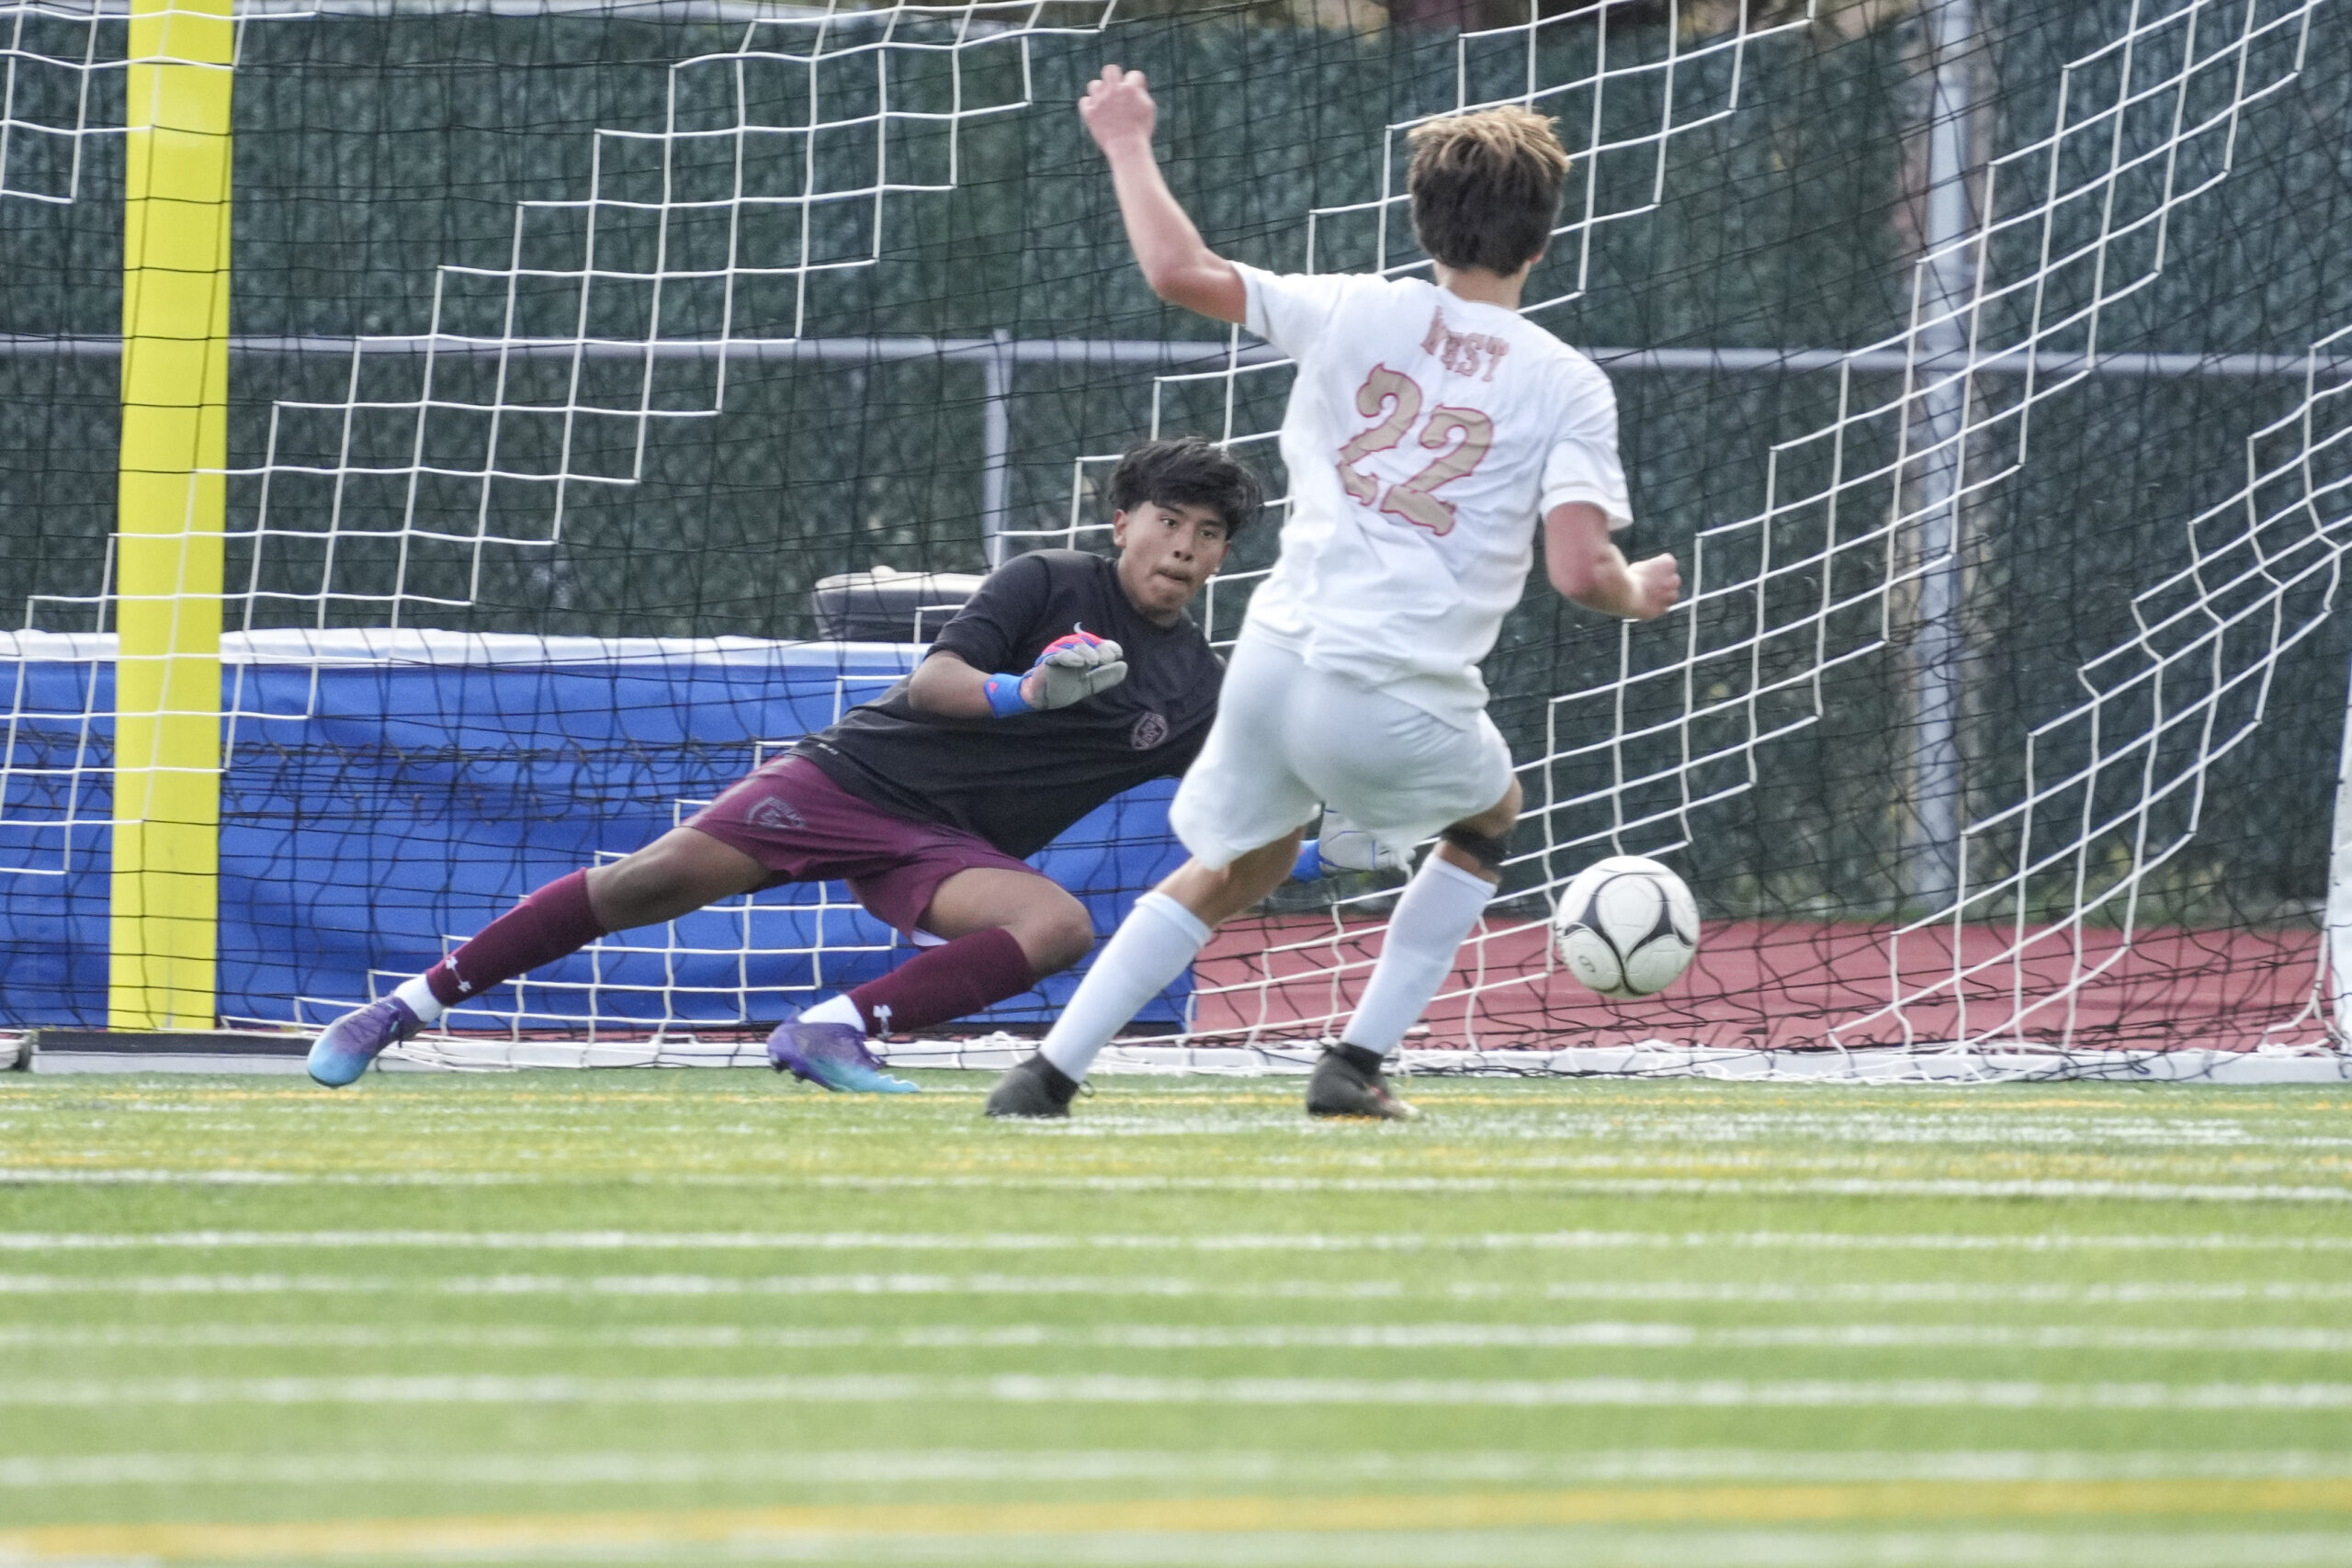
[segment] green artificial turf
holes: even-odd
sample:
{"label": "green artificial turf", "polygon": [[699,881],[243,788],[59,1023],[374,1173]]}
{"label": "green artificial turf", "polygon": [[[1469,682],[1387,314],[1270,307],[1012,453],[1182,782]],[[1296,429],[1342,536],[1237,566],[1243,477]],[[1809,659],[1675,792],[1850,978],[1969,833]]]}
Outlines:
{"label": "green artificial turf", "polygon": [[[842,1562],[1527,1564],[2352,1563],[2352,1091],[2057,1086],[1943,1090],[1484,1080],[1415,1083],[1431,1119],[1408,1127],[1309,1123],[1293,1080],[1113,1079],[1064,1126],[985,1123],[982,1075],[928,1075],[920,1097],[835,1099],[745,1071],[375,1076],[341,1093],[283,1078],[0,1077],[0,1562]],[[292,1521],[370,1521],[305,1536]]]}

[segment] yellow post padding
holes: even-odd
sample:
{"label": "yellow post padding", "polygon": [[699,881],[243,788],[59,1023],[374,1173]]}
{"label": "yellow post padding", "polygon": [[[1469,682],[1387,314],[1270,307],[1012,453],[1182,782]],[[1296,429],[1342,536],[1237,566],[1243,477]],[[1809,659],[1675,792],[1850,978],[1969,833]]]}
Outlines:
{"label": "yellow post padding", "polygon": [[224,531],[231,218],[232,0],[134,0],[129,31],[119,518],[114,576],[118,654],[109,1021],[117,1030],[214,1027],[221,726],[220,654]]}

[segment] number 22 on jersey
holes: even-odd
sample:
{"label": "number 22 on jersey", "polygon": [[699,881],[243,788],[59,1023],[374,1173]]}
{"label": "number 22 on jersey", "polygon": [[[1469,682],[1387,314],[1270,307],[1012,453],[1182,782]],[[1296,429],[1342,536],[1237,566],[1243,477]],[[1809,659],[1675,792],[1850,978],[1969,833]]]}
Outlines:
{"label": "number 22 on jersey", "polygon": [[1495,437],[1492,419],[1477,410],[1442,405],[1431,411],[1418,435],[1418,445],[1439,455],[1408,479],[1388,486],[1383,500],[1381,481],[1355,467],[1367,457],[1396,447],[1420,416],[1424,396],[1417,382],[1401,373],[1376,364],[1355,394],[1359,413],[1376,422],[1340,447],[1336,467],[1342,484],[1353,500],[1442,536],[1453,531],[1454,507],[1436,495],[1438,488],[1469,475],[1487,455]]}

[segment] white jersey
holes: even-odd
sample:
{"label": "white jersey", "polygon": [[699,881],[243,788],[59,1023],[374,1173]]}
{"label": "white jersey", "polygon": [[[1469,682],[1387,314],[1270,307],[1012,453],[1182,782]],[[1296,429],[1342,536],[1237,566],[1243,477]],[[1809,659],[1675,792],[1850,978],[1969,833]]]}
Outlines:
{"label": "white jersey", "polygon": [[1293,498],[1276,566],[1251,599],[1246,627],[1299,654],[1310,667],[1357,678],[1462,728],[1471,726],[1487,698],[1478,669],[1526,584],[1537,520],[1564,503],[1590,502],[1618,529],[1632,521],[1617,445],[1616,402],[1605,375],[1587,358],[1507,308],[1464,300],[1426,281],[1363,275],[1281,276],[1244,265],[1249,329],[1296,360],[1298,368],[1280,438]]}

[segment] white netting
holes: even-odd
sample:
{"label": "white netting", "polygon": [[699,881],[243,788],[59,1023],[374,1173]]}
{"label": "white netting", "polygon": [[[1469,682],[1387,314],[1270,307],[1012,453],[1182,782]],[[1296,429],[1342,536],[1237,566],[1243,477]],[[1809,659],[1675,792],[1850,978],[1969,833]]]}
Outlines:
{"label": "white netting", "polygon": [[[2227,179],[2242,116],[2297,83],[2316,3],[2137,5],[2117,34],[2066,63],[2049,122],[1990,160],[1976,188],[1947,187],[1972,209],[1959,231],[1917,256],[1908,326],[1822,367],[1839,378],[1837,419],[1775,446],[1763,509],[1702,528],[1684,566],[1685,603],[1658,624],[1624,626],[1616,677],[1552,699],[1548,754],[1521,761],[1539,887],[1511,886],[1432,1012],[1442,1032],[1472,1041],[1523,1033],[1528,994],[1561,987],[1528,894],[1558,887],[1589,858],[1617,852],[1671,857],[1709,828],[1710,812],[1753,788],[1757,752],[1820,721],[1823,677],[1858,660],[1924,660],[1937,625],[1922,625],[1922,584],[1962,570],[1951,516],[2019,471],[2035,411],[2098,375],[2102,322],[2162,274],[2173,215]],[[1819,1020],[1828,1043],[1884,1038],[1961,1049],[2012,1041],[2061,1049],[2074,1043],[2075,999],[2132,951],[2135,893],[2195,837],[2196,815],[2167,834],[2148,831],[2150,811],[2202,784],[2205,766],[2252,731],[2276,657],[2324,618],[2338,558],[2325,517],[2335,485],[2313,479],[2331,389],[2257,438],[2300,434],[2310,450],[2256,472],[2247,492],[2191,525],[2199,562],[2140,597],[2164,617],[2131,645],[2084,665],[2086,705],[2012,740],[2027,751],[2022,795],[1961,824],[1947,801],[1910,803],[1942,838],[1912,849],[1975,873],[1957,889],[1928,878],[1928,911],[1881,938],[1876,1005],[1864,993]],[[1532,102],[1576,131],[1578,175],[1554,243],[1576,256],[1568,287],[1526,307],[1539,320],[1555,319],[1589,287],[1593,231],[1653,212],[1676,134],[1735,112],[1743,73],[1701,74],[1702,51],[1614,63],[1607,6],[1463,39],[1465,62],[1482,49],[1524,49],[1525,89],[1487,102]],[[1250,1041],[1335,1031],[1369,968],[1382,923],[1342,904],[1322,932],[1285,931],[1242,976],[1204,986],[1202,1010],[1221,1033]],[[1376,223],[1376,264],[1402,275],[1404,197],[1393,172],[1378,201],[1314,212],[1308,250],[1340,220]],[[1612,91],[1651,95],[1655,129],[1636,137],[1605,135],[1603,105]],[[2088,728],[2093,760],[2051,779],[2036,750],[2063,728]],[[2034,843],[2025,829],[2059,802],[2080,801],[2072,830]],[[1770,29],[1739,29],[1704,45],[1736,62]],[[1585,29],[1589,46],[1566,55],[1538,48],[1547,30]],[[1213,373],[1229,383],[1285,373],[1285,362],[1265,360]],[[1957,653],[1947,642],[1920,684],[1923,706]],[[1406,124],[1367,153],[1394,172]],[[2284,566],[2276,539],[2289,519],[2308,520]],[[1615,161],[1642,162],[1653,183],[1612,179]],[[1263,447],[1272,432],[1228,428],[1237,447]],[[2324,1041],[2323,1025],[2306,1017],[2286,1037]],[[1546,79],[1564,57],[1586,68]],[[1467,96],[1431,112],[1479,107]]]}
{"label": "white netting", "polygon": [[[2343,147],[2310,55],[2329,0],[2126,0],[2081,11],[1988,6],[1982,34],[1952,33],[1953,6],[1880,28],[1840,6],[1668,8],[1663,26],[1599,3],[1445,39],[1442,73],[1392,38],[1308,51],[1331,96],[1385,96],[1385,113],[1315,140],[1304,177],[1251,118],[1266,81],[1255,37],[1188,14],[1125,20],[1111,4],[1001,4],[801,8],[733,22],[725,45],[663,58],[660,109],[618,122],[573,99],[529,106],[515,143],[580,147],[578,175],[506,209],[501,234],[441,253],[423,315],[379,333],[353,321],[243,362],[277,379],[232,480],[230,626],[249,635],[236,671],[301,658],[255,653],[284,627],[411,629],[474,615],[494,573],[544,559],[558,609],[577,516],[651,484],[662,441],[742,412],[747,367],[865,377],[834,439],[849,446],[935,392],[884,388],[887,363],[986,365],[984,525],[1009,543],[1099,543],[1099,479],[1140,429],[1204,430],[1269,467],[1287,364],[1234,333],[1214,368],[1151,378],[1111,367],[1215,348],[1148,343],[1100,274],[1039,289],[1018,339],[943,306],[939,325],[854,342],[811,329],[812,290],[933,265],[970,233],[926,229],[973,180],[979,128],[1060,126],[994,149],[991,185],[1092,191],[1069,213],[1028,214],[1022,288],[1063,249],[1117,243],[1102,166],[1038,77],[1044,43],[1066,34],[1202,65],[1209,107],[1168,132],[1194,190],[1261,180],[1276,210],[1229,203],[1237,246],[1288,267],[1416,270],[1403,186],[1405,135],[1424,118],[1490,102],[1530,102],[1555,118],[1577,162],[1531,315],[1576,343],[1611,298],[1646,297],[1625,237],[1690,244],[1691,191],[1709,218],[1749,213],[1738,183],[1870,186],[1831,211],[1887,220],[1908,299],[1840,347],[1747,272],[1778,240],[1713,232],[1721,299],[1614,316],[1645,349],[1596,353],[1619,376],[1770,375],[1809,389],[1680,452],[1668,519],[1683,553],[1686,603],[1656,625],[1555,635],[1614,650],[1521,670],[1519,761],[1530,805],[1513,878],[1429,1020],[1442,1043],[1943,1048],[1938,1077],[2036,1071],[1980,1049],[2132,1044],[2134,1016],[2169,1044],[2220,1032],[2169,1022],[2206,973],[2294,970],[2291,999],[2308,997],[2312,945],[2254,919],[2219,935],[2181,918],[2177,887],[2211,824],[2211,780],[2271,716],[2274,679],[2325,623],[2340,552],[2344,353],[2330,282],[2292,279],[2261,353],[2215,354],[2176,294],[2179,224],[2238,184],[2245,126],[2265,113],[2271,162]],[[2027,692],[1973,730],[1969,644],[2002,588],[1972,521],[2003,506],[2031,513],[2052,441],[2098,457],[2094,402],[2114,378],[2272,379],[2287,358],[2306,384],[2294,411],[2242,399],[2220,415],[2251,455],[2245,487],[2193,512],[2188,553],[2115,559],[2086,593],[2132,604],[2132,635],[2084,632],[2056,659],[2081,693]],[[589,977],[526,982],[492,1010],[518,1032],[552,1023],[689,1035],[714,1003],[760,1016],[756,960],[856,961],[875,945],[834,929],[841,904],[815,888],[598,946]],[[1555,970],[1544,937],[1547,895],[1607,852],[1654,853],[1688,867],[1719,923],[1698,976],[1647,1018],[1600,1013]],[[1369,973],[1391,889],[1354,884],[1323,908],[1239,927],[1202,969],[1193,1030],[1214,1047],[1273,1048],[1329,1032]],[[1869,679],[1884,682],[1876,795],[1892,867],[1830,845],[1801,881],[1701,875],[1704,849]],[[73,201],[116,11],[0,4],[0,195]],[[83,651],[79,684],[17,682],[0,771],[11,870],[68,874],[75,830],[105,826],[102,652]],[[1866,62],[1836,80],[1839,107],[1893,80],[1894,100],[1831,136],[1798,123],[1836,95],[1782,101],[1807,54]],[[844,491],[840,536],[808,547],[831,570],[919,536],[868,491]],[[299,683],[232,682],[232,736],[280,736],[314,716]],[[35,592],[31,625],[105,626],[111,582]],[[1010,391],[1014,365],[1086,367],[1048,419]],[[1044,504],[1009,501],[1011,452],[1035,446],[1069,481]],[[2323,1041],[2324,1022],[2292,1007],[2261,1014],[2250,1035],[2285,1044]],[[1227,572],[1203,608],[1221,641],[1261,569]],[[844,467],[972,467],[900,439]],[[1990,43],[2028,28],[2052,54],[2045,81]],[[2294,206],[2283,194],[2244,239],[2250,268]],[[1772,152],[1718,176],[1740,140]],[[1134,424],[1090,408],[1133,391]],[[875,679],[845,671],[831,712]],[[1704,479],[1747,464],[1753,485]]]}
{"label": "white netting", "polygon": [[94,129],[91,118],[94,73],[111,62],[100,58],[101,7],[97,0],[79,5],[46,0],[35,4],[0,5],[0,200],[17,198],[46,202],[73,202],[80,191],[86,140],[106,128]]}
{"label": "white netting", "polygon": [[[1029,107],[1026,50],[1035,38],[1097,24],[1109,5],[976,0],[949,6],[698,6],[739,29],[738,46],[671,63],[663,116],[650,126],[580,130],[594,142],[585,193],[520,203],[501,263],[441,265],[423,332],[349,338],[342,394],[327,400],[272,400],[262,462],[232,469],[226,624],[232,629],[412,625],[420,613],[471,605],[490,553],[547,550],[561,540],[568,500],[582,487],[632,487],[640,478],[651,426],[713,417],[724,408],[730,359],[795,351],[812,275],[876,265],[892,217],[913,197],[954,189],[967,128]],[[98,664],[83,668],[69,708],[32,697],[19,670],[0,754],[0,826],[28,837],[1,873],[64,874],[77,832],[115,820],[85,782],[107,771]],[[93,0],[86,6],[0,6],[11,106],[7,130],[54,140],[62,169],[78,170],[82,139],[109,130],[89,120],[91,73],[120,69],[121,9]],[[32,594],[26,626],[108,626],[113,597],[110,545],[107,577],[91,594]],[[301,718],[305,710],[251,705],[240,682],[228,700],[232,748],[239,721]],[[29,726],[51,727],[46,745],[17,744]],[[71,178],[52,191],[24,191],[44,200],[72,200]],[[79,732],[67,755],[53,741],[60,725]],[[101,59],[101,26],[111,28],[116,57]],[[308,16],[278,6],[254,16]],[[1010,70],[975,71],[1005,57]]]}
{"label": "white netting", "polygon": [[[2300,405],[2248,439],[2244,489],[2188,524],[2190,564],[2132,598],[2137,636],[2081,666],[2085,700],[2025,735],[2021,797],[1967,824],[1962,866],[1987,868],[1953,902],[1896,932],[1893,972],[1906,975],[1905,944],[1924,945],[1941,975],[1899,987],[1889,1006],[1854,1021],[1859,1030],[1920,1002],[1951,1000],[1962,1042],[2011,1039],[2039,1025],[2064,1037],[2081,994],[2127,956],[2145,889],[2195,843],[2207,809],[2230,806],[2208,794],[2211,765],[2257,734],[2283,655],[2318,632],[2330,612],[2352,532],[2352,364],[2340,354],[2352,328],[2313,345]],[[1988,952],[1968,953],[1954,935],[1965,920],[1987,918],[2003,939]],[[2324,1039],[2324,1021],[2313,1010],[2281,1026],[2289,1038]],[[2058,919],[2029,926],[2032,892],[2046,889]],[[2086,942],[2096,921],[2120,933],[2121,942]],[[2035,828],[2054,817],[2066,829],[2037,842]]]}
{"label": "white netting", "polygon": [[[1046,28],[1045,0],[996,3],[825,11],[746,24],[740,47],[670,65],[665,118],[657,127],[596,130],[587,193],[521,204],[503,264],[443,265],[424,334],[355,342],[345,395],[329,401],[278,400],[255,483],[251,580],[240,595],[249,621],[287,602],[329,615],[356,606],[395,626],[420,609],[469,605],[486,549],[548,547],[560,539],[574,490],[637,484],[655,423],[713,417],[725,404],[729,359],[767,350],[786,355],[799,337],[812,276],[878,264],[888,218],[910,197],[955,188],[963,135],[970,124],[1028,107],[1025,49]],[[975,61],[1012,53],[1021,92],[991,99],[976,85]]]}
{"label": "white netting", "polygon": [[[158,5],[144,13],[162,20],[161,52],[132,59],[126,51],[131,7],[125,0],[7,0],[0,5],[0,197],[63,205],[79,199],[89,171],[92,139],[120,135],[120,74],[132,63],[197,63],[174,53],[169,19],[177,15],[210,19],[220,12]],[[247,4],[234,7],[236,21],[307,18],[315,13],[297,4]]]}

